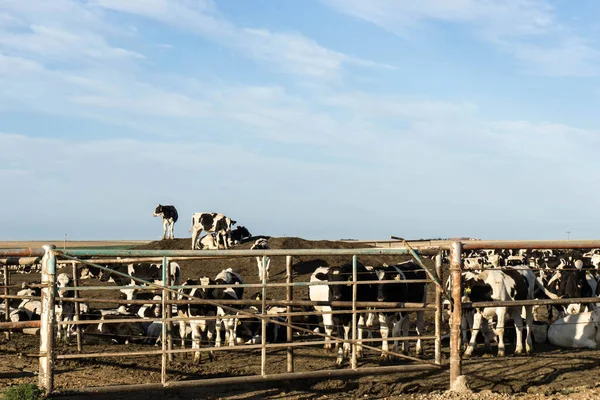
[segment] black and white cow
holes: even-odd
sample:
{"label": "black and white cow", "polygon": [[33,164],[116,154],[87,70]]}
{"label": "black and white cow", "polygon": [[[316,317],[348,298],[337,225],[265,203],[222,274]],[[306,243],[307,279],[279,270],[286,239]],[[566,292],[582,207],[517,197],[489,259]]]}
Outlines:
{"label": "black and white cow", "polygon": [[134,319],[140,318],[136,316],[122,315],[118,313],[106,312],[91,309],[81,315],[81,321],[101,321],[99,322],[91,322],[88,324],[84,323],[80,325],[83,332],[86,343],[112,343],[116,344],[143,343],[146,335],[146,329],[143,322],[132,322],[104,323],[107,321],[118,319],[120,320],[129,318]]}
{"label": "black and white cow", "polygon": [[[214,285],[222,285],[225,287],[218,287],[213,289],[213,295],[216,300],[239,300],[243,299],[244,287],[236,287],[236,285],[245,284],[241,276],[231,268],[227,268],[219,273],[214,280]],[[223,307],[217,307],[216,333],[215,346],[221,347],[221,331],[222,323],[225,327],[225,340],[230,347],[235,345],[235,332],[236,320],[233,316],[237,315],[232,309],[240,308],[235,306]]]}
{"label": "black and white cow", "polygon": [[[202,335],[206,336],[209,346],[211,345],[216,327],[215,319],[205,319],[202,317],[215,317],[217,314],[217,307],[209,304],[187,304],[178,308],[178,316],[184,318],[195,318],[186,322],[181,320],[179,323],[181,341],[181,347],[185,349],[185,338],[187,335],[187,324],[191,327],[192,345],[193,350],[201,348]],[[180,294],[177,298],[185,300],[191,297],[206,300],[211,300],[215,298],[213,288],[191,288],[185,286],[200,286],[211,285],[216,283],[207,277],[204,277],[198,280],[194,279],[187,279],[179,290]],[[194,362],[199,363],[201,359],[201,352],[198,351],[194,353]],[[211,350],[209,354],[211,360],[214,360],[214,354]]]}
{"label": "black and white cow", "polygon": [[218,250],[219,248],[217,241],[214,234],[210,233],[207,233],[207,234],[199,239],[199,244],[195,247],[201,250]]}
{"label": "black and white cow", "polygon": [[193,214],[190,229],[188,230],[192,232],[192,250],[196,249],[196,241],[200,233],[203,231],[210,233],[214,232],[218,243],[222,242],[227,250],[230,237],[231,227],[237,222],[222,214],[206,212],[200,212]]}
{"label": "black and white cow", "polygon": [[167,238],[174,239],[174,225],[178,219],[178,213],[176,209],[173,205],[159,205],[155,209],[153,216],[155,217],[162,216],[163,228],[163,234],[162,238],[163,240]]}
{"label": "black and white cow", "polygon": [[[534,299],[534,290],[537,280],[532,271],[524,266],[508,267],[502,270],[498,269],[486,269],[479,272],[468,271],[463,273],[463,295],[473,302],[488,301],[504,301],[525,300]],[[504,356],[505,352],[504,337],[504,328],[506,317],[511,316],[514,321],[516,334],[516,344],[515,355],[523,352],[522,339],[523,320],[521,313],[524,308],[525,312],[526,344],[526,353],[531,353],[533,349],[533,344],[531,336],[533,321],[532,306],[514,306],[512,307],[487,307],[475,310],[472,332],[468,346],[464,353],[465,358],[471,356],[477,344],[476,339],[483,320],[492,321],[495,315],[497,320],[495,332],[498,338],[498,356]]]}
{"label": "black and white cow", "polygon": [[[263,274],[266,281],[270,280],[269,279],[269,269],[271,260],[270,257],[266,257],[265,261],[265,265],[263,265],[263,258],[258,256],[256,258],[258,270],[259,281],[262,282],[263,280]],[[251,246],[251,250],[265,250],[270,249],[267,239],[261,238],[256,240],[254,244]]]}
{"label": "black and white cow", "polygon": [[[109,264],[105,266],[118,272],[130,275],[135,278],[144,280],[158,285],[162,285],[162,264],[158,264],[143,262],[142,263],[120,264]],[[141,284],[133,279],[110,272],[108,272],[96,267],[86,265],[80,269],[80,279],[89,279],[96,278],[104,282],[113,282],[120,286],[139,286]],[[168,267],[168,278],[172,285],[179,285],[181,269],[178,263],[170,261]],[[123,288],[119,290],[126,295],[128,300],[134,299],[137,289],[131,289]]]}
{"label": "black and white cow", "polygon": [[[377,295],[376,300],[380,302],[413,303],[426,303],[427,283],[423,282],[402,282],[406,281],[427,279],[426,272],[413,260],[394,265],[374,268],[378,281],[399,281],[399,283],[381,283],[377,285]],[[382,357],[387,358],[389,349],[387,340],[390,329],[393,336],[408,336],[410,324],[409,313],[405,312],[376,312],[379,320],[382,340]],[[420,336],[424,331],[424,311],[417,311],[416,333]],[[419,355],[423,352],[420,338],[416,345],[416,354]],[[403,352],[408,353],[409,346],[407,342],[403,342]],[[394,352],[398,352],[398,341],[394,340]]]}
{"label": "black and white cow", "polygon": [[[319,292],[309,291],[311,301],[352,301],[353,297],[353,280],[352,263],[347,263],[341,266],[329,267],[326,272],[317,270],[313,275],[315,280],[333,283],[350,282],[346,284],[327,284],[328,292],[324,294],[322,288]],[[350,334],[352,318],[352,314],[334,314],[332,319],[333,325],[338,328],[338,337],[342,337],[342,333],[339,329],[343,329],[343,336],[345,340],[350,340]],[[371,301],[376,297],[376,287],[371,284],[358,284],[357,291],[356,301],[360,302]],[[358,261],[357,266],[357,282],[377,280],[374,272],[368,269]],[[344,342],[343,346],[338,347],[338,355],[336,363],[342,365],[344,358],[349,356],[351,346],[349,342]],[[357,350],[362,350],[360,344],[363,333],[363,329],[359,328],[357,334],[357,339],[358,343]],[[360,314],[358,325],[360,327],[365,326],[365,316]],[[352,307],[337,307],[331,306],[330,310],[347,310]],[[330,336],[326,324],[324,315],[324,322],[327,334]],[[313,281],[312,275],[310,280]]]}
{"label": "black and white cow", "polygon": [[237,226],[236,228],[231,230],[229,238],[229,243],[228,241],[229,246],[234,246],[232,245],[240,244],[243,240],[251,237],[252,235],[251,234],[246,227],[242,226]]}

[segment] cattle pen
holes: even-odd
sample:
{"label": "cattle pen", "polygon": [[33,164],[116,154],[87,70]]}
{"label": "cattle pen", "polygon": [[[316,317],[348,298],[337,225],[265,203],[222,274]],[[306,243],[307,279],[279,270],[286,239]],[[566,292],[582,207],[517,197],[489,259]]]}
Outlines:
{"label": "cattle pen", "polygon": [[[463,253],[468,250],[491,249],[591,249],[600,247],[600,241],[455,241],[430,244],[405,244],[392,248],[321,249],[221,250],[194,251],[190,250],[137,250],[83,249],[61,250],[49,245],[38,248],[0,250],[0,259],[9,260],[3,264],[4,294],[0,296],[8,310],[8,300],[20,297],[7,294],[10,287],[8,265],[32,263],[41,257],[41,321],[0,322],[0,330],[6,331],[33,328],[39,328],[39,385],[49,392],[57,395],[71,393],[95,393],[160,388],[175,388],[341,376],[386,374],[392,372],[450,370],[450,389],[459,390],[462,373],[461,338],[461,324],[463,309],[490,307],[583,303],[596,303],[598,299],[590,298],[465,302],[462,295]],[[74,303],[76,315],[80,313],[77,305],[91,301],[102,303],[103,299],[91,299],[81,294],[88,290],[120,290],[120,286],[79,286],[77,280],[77,268],[87,265],[102,269],[110,269],[102,264],[150,261],[157,261],[163,265],[162,284],[145,281],[134,276],[127,276],[137,283],[125,288],[152,288],[162,293],[161,300],[105,300],[106,303],[129,304],[160,304],[162,316],[143,320],[160,323],[162,328],[161,349],[135,352],[112,352],[84,353],[79,326],[85,323],[134,323],[135,319],[114,319],[98,321],[56,321],[55,306],[57,299],[57,263],[59,262],[73,267],[73,286],[65,288],[73,290],[74,296],[59,300]],[[261,293],[261,299],[225,300],[205,300],[183,295],[177,290],[182,287],[169,281],[166,267],[174,260],[197,258],[223,258],[260,257],[264,266],[268,257],[283,256],[286,261],[286,283],[272,283],[263,278],[261,283],[236,285],[240,287],[256,289]],[[429,360],[391,351],[387,353],[407,362],[399,365],[370,367],[358,367],[357,354],[360,347],[377,352],[383,351],[375,345],[381,338],[357,338],[357,326],[359,317],[368,307],[385,311],[426,311],[434,313],[435,333],[430,336],[391,336],[388,340],[413,341],[418,339],[434,341],[434,360]],[[361,302],[356,299],[357,286],[370,283],[357,280],[357,256],[380,255],[409,255],[428,271],[428,282],[435,284],[435,300],[427,303],[403,303]],[[194,319],[172,315],[173,306],[183,306],[193,304],[209,304],[236,311],[238,320],[257,318],[261,321],[261,339],[259,344],[244,344],[233,346],[175,349],[173,345],[174,324]],[[160,382],[143,384],[85,387],[55,390],[55,362],[61,360],[111,357],[116,356],[160,356],[161,362]],[[335,301],[319,302],[294,299],[294,289],[323,285],[319,282],[296,282],[292,269],[294,257],[325,255],[348,256],[354,269],[351,281],[336,284],[352,286],[352,301]],[[172,381],[168,379],[168,366],[174,355],[199,352],[228,352],[235,350],[260,351],[260,373],[251,375]],[[316,305],[338,306],[329,314],[350,314],[352,318],[351,338],[330,337],[294,324],[293,318],[312,313],[293,311],[293,307]],[[337,344],[350,343],[351,353],[348,365],[343,368],[312,371],[295,371],[295,350],[306,346],[324,345],[327,339]],[[77,353],[59,354],[55,333],[58,327],[67,324],[77,327]],[[448,364],[441,358],[443,298],[452,303]],[[285,349],[286,361],[285,372],[267,373],[268,351]],[[267,321],[286,329],[285,343],[267,343],[266,336]],[[445,254],[449,254],[451,293],[447,291],[442,282],[442,261]],[[267,306],[281,306],[286,308],[283,321],[273,321],[266,310]],[[277,288],[285,290],[285,300],[268,299],[268,292]],[[435,257],[435,268],[426,268],[420,258],[425,255]],[[257,313],[248,313],[235,306],[256,306]],[[292,332],[309,334],[318,340],[305,340]]]}

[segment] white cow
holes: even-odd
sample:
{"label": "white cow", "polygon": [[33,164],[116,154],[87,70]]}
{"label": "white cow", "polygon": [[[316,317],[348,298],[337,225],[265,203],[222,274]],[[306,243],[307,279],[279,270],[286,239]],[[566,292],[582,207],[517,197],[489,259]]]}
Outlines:
{"label": "white cow", "polygon": [[573,348],[597,348],[600,341],[600,309],[595,309],[590,312],[584,312],[572,315],[568,315],[555,321],[548,329],[548,339],[551,344],[562,347]]}
{"label": "white cow", "polygon": [[[259,280],[261,283],[263,279],[263,275],[265,275],[265,280],[268,281],[269,279],[269,273],[270,261],[271,261],[270,257],[266,257],[266,265],[263,266],[263,262],[262,257],[257,256],[256,258],[258,270]],[[254,244],[251,246],[251,250],[263,250],[270,249],[267,239],[261,238],[256,240]]]}

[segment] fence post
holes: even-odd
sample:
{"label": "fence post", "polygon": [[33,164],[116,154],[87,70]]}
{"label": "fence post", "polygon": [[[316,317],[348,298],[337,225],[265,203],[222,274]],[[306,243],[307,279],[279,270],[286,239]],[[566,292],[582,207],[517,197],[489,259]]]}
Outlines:
{"label": "fence post", "polygon": [[[72,264],[73,268],[73,285],[75,288],[73,296],[75,298],[79,298],[79,291],[77,290],[78,284],[77,267],[77,263],[73,262]],[[77,349],[80,354],[82,351],[82,338],[80,324],[75,324],[76,331]],[[74,306],[75,310],[74,321],[80,321],[80,303],[75,301]]]}
{"label": "fence post", "polygon": [[[6,265],[3,265],[3,279],[5,288],[4,289],[4,295],[7,296],[9,295],[9,291],[8,287],[10,284],[8,265],[4,264]],[[5,320],[6,322],[10,322],[10,314],[9,299],[5,297],[4,301],[5,311]],[[11,339],[11,334],[10,330],[9,330],[5,332],[6,339],[9,340]]]}
{"label": "fence post", "polygon": [[460,350],[460,340],[462,315],[461,292],[461,260],[462,246],[461,242],[453,242],[451,246],[450,257],[450,270],[452,290],[452,317],[450,335],[450,390],[459,390],[458,386],[459,378],[462,374],[462,370]]}
{"label": "fence post", "polygon": [[163,257],[162,266],[162,283],[163,287],[162,292],[162,308],[161,317],[162,321],[161,342],[161,348],[162,352],[161,357],[161,383],[164,385],[166,381],[167,369],[167,333],[166,312],[167,302],[166,300],[167,292],[165,288],[163,288],[167,286],[167,277],[168,261],[167,257]]}
{"label": "fence post", "polygon": [[40,358],[39,381],[39,386],[45,389],[47,395],[53,391],[54,378],[53,374],[54,362],[55,317],[55,303],[56,283],[55,279],[56,267],[56,260],[53,252],[55,245],[44,245],[45,254],[42,260],[42,267],[41,282],[43,285],[41,292],[41,302],[42,304],[40,338]]}
{"label": "fence post", "polygon": [[[286,283],[290,284],[293,283],[292,256],[286,256]],[[287,347],[287,372],[290,373],[294,372],[294,362],[293,347]],[[293,286],[286,286],[286,301],[293,301]],[[293,340],[293,331],[291,326],[288,326],[287,325],[287,342],[292,344]],[[292,325],[293,323],[291,314],[292,312],[292,306],[288,305],[286,308],[286,312],[288,313],[287,321],[288,325]]]}
{"label": "fence post", "polygon": [[262,276],[262,302],[261,335],[261,375],[264,376],[266,375],[266,337],[267,339],[266,330],[266,292],[266,271],[267,261],[266,256],[262,256],[262,267],[263,271]]}
{"label": "fence post", "polygon": [[352,303],[352,338],[353,342],[352,345],[351,364],[351,368],[355,370],[357,367],[357,346],[356,342],[357,334],[357,317],[356,313],[357,283],[357,257],[355,254],[352,259],[353,288]]}
{"label": "fence post", "polygon": [[[435,363],[441,366],[441,336],[442,314],[443,310],[442,307],[442,289],[436,285],[435,302],[436,309],[435,314]],[[442,271],[442,254],[441,252],[436,255],[435,260],[435,268],[438,279],[440,283],[443,282]]]}

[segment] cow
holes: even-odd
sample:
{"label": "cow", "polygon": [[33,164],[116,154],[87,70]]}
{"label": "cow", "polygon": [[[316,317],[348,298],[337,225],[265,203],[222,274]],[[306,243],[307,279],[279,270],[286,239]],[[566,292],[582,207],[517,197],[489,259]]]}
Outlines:
{"label": "cow", "polygon": [[[334,283],[350,282],[346,284],[341,284],[327,285],[328,289],[327,298],[333,301],[352,301],[353,297],[353,291],[352,284],[353,280],[352,263],[347,263],[340,266],[329,267],[327,273],[323,272],[317,272],[313,275],[316,280]],[[342,337],[340,327],[344,331],[343,335],[345,340],[349,340],[352,318],[352,314],[333,314],[333,325],[338,327],[338,337]],[[356,301],[360,302],[371,301],[376,298],[376,288],[371,284],[361,284],[357,286]],[[376,275],[359,262],[357,264],[357,282],[376,280]],[[346,341],[341,347],[338,347],[337,365],[341,365],[350,352],[350,343]],[[359,328],[357,333],[358,349],[362,350],[360,344],[363,333],[363,329]],[[358,326],[365,326],[364,315],[359,316]],[[352,307],[333,307],[332,305],[331,310],[347,310]],[[312,293],[310,293],[312,301],[320,301],[325,300],[320,298],[314,298]]]}
{"label": "cow", "polygon": [[[250,317],[248,318],[238,319],[236,323],[236,343],[241,344],[262,344],[262,320],[258,317]],[[276,320],[280,322],[286,322],[284,317],[277,316],[277,312],[273,310],[267,310],[267,314],[271,315],[267,320],[265,328],[266,335],[265,339],[266,343],[281,343],[286,341],[285,329],[280,324],[272,322],[272,320]],[[259,310],[255,307],[252,306],[243,310],[245,314],[253,313],[258,314]]]}
{"label": "cow", "polygon": [[[55,306],[56,322],[62,322],[73,321],[75,314],[75,306],[73,302],[62,301],[62,299],[66,297],[73,297],[74,293],[72,289],[65,289],[68,287],[72,286],[72,279],[65,273],[61,273],[56,278],[57,292],[58,296],[55,301]],[[69,333],[71,330],[72,326],[61,324],[57,324],[57,340],[58,342],[62,341],[68,344],[69,340]]]}
{"label": "cow", "polygon": [[154,217],[162,216],[163,230],[163,234],[162,238],[163,240],[167,238],[174,239],[174,225],[178,219],[178,213],[176,209],[173,205],[163,205],[159,204],[155,209],[153,216]]}
{"label": "cow", "polygon": [[218,213],[203,212],[199,212],[192,215],[191,226],[189,230],[192,234],[192,250],[195,250],[197,238],[202,231],[209,233],[215,233],[217,244],[221,241],[223,242],[225,249],[227,249],[230,236],[231,228],[237,222],[230,218]]}
{"label": "cow", "polygon": [[[185,348],[185,338],[187,335],[187,324],[191,327],[192,345],[192,349],[199,349],[201,345],[202,336],[205,335],[210,347],[215,331],[215,319],[205,319],[202,317],[215,317],[217,314],[217,307],[209,304],[189,304],[178,307],[177,311],[180,318],[192,318],[188,322],[180,321],[179,325],[182,349]],[[211,285],[215,282],[206,276],[198,280],[196,279],[189,279],[185,281],[179,291],[178,299],[187,300],[191,297],[200,299],[209,300],[214,299],[214,288],[192,288],[187,286]],[[194,362],[199,363],[201,359],[201,353],[198,351],[194,353]],[[208,353],[211,360],[216,359],[212,351]]]}
{"label": "cow", "polygon": [[[504,301],[533,299],[535,285],[537,281],[535,276],[531,270],[524,266],[508,267],[502,270],[496,269],[485,269],[478,273],[469,271],[463,272],[463,294],[473,302],[488,301]],[[497,315],[497,323],[495,331],[498,338],[498,356],[501,357],[505,355],[504,334],[505,319],[509,315],[514,319],[516,334],[516,344],[515,355],[523,352],[522,338],[523,320],[521,314],[523,308],[525,312],[526,342],[525,350],[528,354],[532,352],[533,346],[531,335],[531,327],[533,323],[532,307],[511,306],[507,307],[487,307],[475,310],[472,333],[468,346],[464,353],[465,358],[471,356],[477,344],[476,339],[483,319],[490,321]]]}
{"label": "cow", "polygon": [[[243,299],[244,287],[237,287],[235,285],[244,284],[244,281],[240,275],[231,268],[227,268],[219,273],[214,280],[214,285],[227,285],[227,287],[215,287],[212,292],[215,299],[220,300],[239,300]],[[222,322],[225,326],[225,340],[230,347],[235,345],[235,318],[230,317],[236,314],[233,310],[237,307],[222,307],[217,307],[216,333],[215,346],[220,348],[221,344],[221,330]]]}
{"label": "cow", "polygon": [[[158,264],[143,262],[142,263],[120,264],[109,264],[105,266],[112,270],[129,275],[135,278],[144,280],[158,285],[162,285],[162,264]],[[90,279],[95,278],[105,282],[113,282],[120,286],[136,286],[142,284],[130,277],[126,277],[91,266],[86,265],[80,269],[80,279]],[[178,263],[170,260],[168,268],[168,278],[172,285],[179,285],[180,277],[180,267]],[[120,288],[120,291],[126,295],[127,300],[134,300],[137,289]]]}
{"label": "cow", "polygon": [[141,322],[123,322],[113,323],[104,321],[128,319],[137,319],[137,316],[121,315],[120,313],[108,312],[102,312],[99,310],[89,310],[81,315],[81,321],[101,321],[99,322],[90,322],[89,324],[83,323],[80,326],[88,344],[92,338],[98,343],[111,343],[118,344],[143,343],[146,332],[145,325]]}
{"label": "cow", "polygon": [[210,233],[206,234],[206,235],[199,239],[199,243],[196,247],[202,250],[218,250],[219,248],[217,241],[214,234]]}
{"label": "cow", "polygon": [[[398,281],[401,283],[381,283],[377,285],[377,295],[376,300],[379,302],[388,302],[403,303],[407,302],[422,303],[426,303],[427,284],[424,282],[403,282],[401,281],[421,280],[428,279],[425,270],[412,260],[402,263],[389,266],[376,267],[374,270],[379,281]],[[391,329],[393,336],[398,336],[398,332],[403,336],[409,336],[409,315],[405,312],[375,312],[379,319],[382,342],[382,358],[389,358],[387,338]],[[424,331],[424,311],[417,311],[417,320],[416,327],[417,335],[422,335]],[[416,354],[419,355],[423,352],[420,338],[416,345]],[[403,342],[403,352],[407,355],[409,346],[407,342]],[[398,352],[398,340],[394,341],[394,351]],[[368,321],[367,326],[370,325]]]}
{"label": "cow", "polygon": [[[270,261],[271,261],[270,257],[266,257],[265,263],[263,266],[263,258],[258,256],[256,258],[258,269],[259,282],[263,282],[263,276],[266,282],[269,278],[269,271]],[[263,250],[270,249],[267,239],[261,238],[256,240],[254,244],[251,246],[251,250]]]}
{"label": "cow", "polygon": [[[310,283],[322,282],[326,284],[312,285],[309,286],[309,299],[312,301],[318,301],[327,302],[332,300],[332,296],[326,283],[328,280],[327,276],[329,272],[329,267],[319,267],[311,274]],[[325,340],[324,349],[329,351],[332,349],[331,342],[334,326],[333,316],[330,312],[332,311],[332,307],[328,305],[314,305],[315,310],[321,314],[324,330],[326,335]]]}
{"label": "cow", "polygon": [[593,309],[595,310],[572,315],[568,315],[557,320],[548,327],[548,339],[551,344],[562,347],[573,348],[587,348],[596,349],[600,343],[600,309]]}
{"label": "cow", "polygon": [[243,240],[251,237],[252,235],[251,234],[245,226],[237,226],[236,228],[231,230],[229,238],[229,243],[228,241],[229,246],[234,246],[232,245],[240,244]]}

